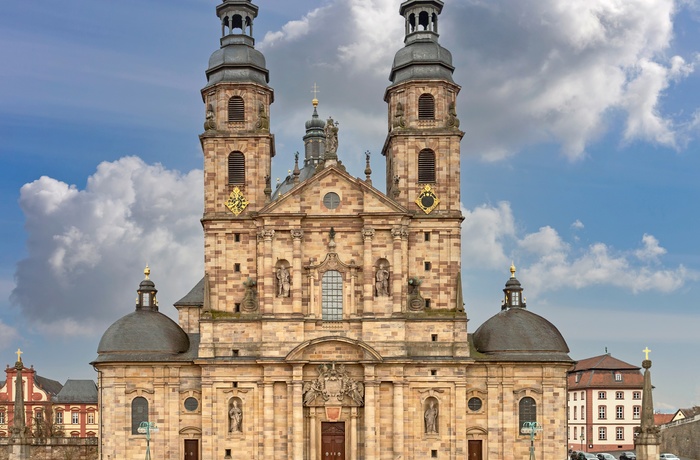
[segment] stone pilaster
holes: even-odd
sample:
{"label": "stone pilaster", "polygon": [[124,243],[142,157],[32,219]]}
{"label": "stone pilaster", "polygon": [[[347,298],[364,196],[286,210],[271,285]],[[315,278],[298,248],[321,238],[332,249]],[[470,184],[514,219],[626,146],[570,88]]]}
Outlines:
{"label": "stone pilaster", "polygon": [[303,381],[303,364],[296,364],[293,369],[292,393],[293,411],[292,435],[293,459],[303,459],[304,449],[304,430],[303,399],[302,389]]}
{"label": "stone pilaster", "polygon": [[373,264],[372,243],[375,232],[374,228],[365,227],[362,234],[364,242],[363,255],[363,266],[365,283],[363,289],[363,315],[368,316],[373,316],[374,313],[372,307],[374,300],[374,276]]}
{"label": "stone pilaster", "polygon": [[392,249],[393,255],[393,259],[392,263],[395,276],[393,277],[392,290],[393,300],[392,298],[393,313],[401,313],[403,306],[401,294],[403,286],[406,282],[406,276],[403,269],[402,244],[402,230],[399,226],[392,229],[393,245]]}
{"label": "stone pilaster", "polygon": [[292,291],[293,315],[302,315],[302,264],[301,260],[302,254],[302,248],[303,231],[300,229],[293,229],[291,232],[293,244],[292,280]]}

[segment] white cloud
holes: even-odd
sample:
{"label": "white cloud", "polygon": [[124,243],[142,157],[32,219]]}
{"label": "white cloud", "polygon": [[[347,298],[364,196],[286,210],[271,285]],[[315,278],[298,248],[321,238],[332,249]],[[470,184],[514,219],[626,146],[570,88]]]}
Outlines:
{"label": "white cloud", "polygon": [[636,251],[634,253],[637,258],[644,261],[658,261],[659,257],[667,253],[667,249],[660,247],[659,242],[653,235],[644,234],[642,240],[643,248]]}
{"label": "white cloud", "polygon": [[89,179],[85,191],[46,176],[21,188],[20,204],[25,214],[29,256],[18,263],[12,300],[19,305],[24,315],[45,332],[64,335],[93,334],[104,330],[106,324],[132,311],[136,288],[143,277],[141,272],[147,263],[151,265],[154,280],[160,292],[161,308],[167,313],[173,313],[174,309],[168,307],[198,281],[203,269],[203,243],[201,227],[198,220],[202,211],[202,171],[196,170],[184,175],[164,168],[160,165],[147,165],[137,157],[126,157],[114,162],[103,162]]}
{"label": "white cloud", "polygon": [[462,207],[464,218],[462,225],[462,259],[464,268],[502,268],[511,262],[503,250],[507,240],[515,236],[515,223],[509,202],[501,202],[495,207],[483,205],[471,211]]}
{"label": "white cloud", "polygon": [[320,17],[327,6],[321,8],[317,8],[307,14],[298,20],[292,20],[283,25],[281,29],[276,31],[268,31],[265,35],[263,39],[257,47],[263,51],[286,42],[293,42],[309,34],[312,22]]}
{"label": "white cloud", "polygon": [[460,110],[466,125],[472,128],[464,143],[465,150],[478,153],[494,160],[516,152],[525,145],[553,141],[561,145],[562,152],[573,160],[585,157],[587,147],[606,131],[610,113],[622,113],[626,119],[625,141],[641,140],[676,148],[684,122],[662,112],[664,92],[672,82],[680,81],[695,69],[680,56],[666,56],[673,37],[673,18],[677,8],[672,0],[595,0],[584,2],[558,0],[490,1],[469,0],[446,6],[452,14],[444,16],[450,31],[445,35],[459,68],[467,72],[459,79],[464,86]]}
{"label": "white cloud", "polygon": [[583,223],[579,220],[577,219],[576,221],[571,224],[571,228],[575,230],[581,230],[585,227]]}

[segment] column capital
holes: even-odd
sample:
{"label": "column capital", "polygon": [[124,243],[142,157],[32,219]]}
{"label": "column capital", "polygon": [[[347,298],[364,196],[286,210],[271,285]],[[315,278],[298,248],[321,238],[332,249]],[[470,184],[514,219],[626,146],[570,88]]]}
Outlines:
{"label": "column capital", "polygon": [[259,231],[257,236],[259,240],[263,240],[267,242],[272,240],[275,234],[275,230],[271,229],[264,229]]}
{"label": "column capital", "polygon": [[304,237],[303,236],[304,233],[302,229],[293,229],[292,228],[291,233],[293,240],[300,240]]}
{"label": "column capital", "polygon": [[375,229],[371,227],[363,227],[362,233],[364,241],[365,240],[371,240],[375,235]]}

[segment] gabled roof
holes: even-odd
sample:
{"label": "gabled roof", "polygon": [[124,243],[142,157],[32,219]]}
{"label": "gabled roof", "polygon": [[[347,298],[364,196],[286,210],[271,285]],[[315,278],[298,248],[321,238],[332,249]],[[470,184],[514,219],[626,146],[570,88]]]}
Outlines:
{"label": "gabled roof", "polygon": [[34,378],[35,384],[45,391],[51,396],[55,396],[61,391],[63,386],[60,382],[46,378],[42,377],[37,374]]}
{"label": "gabled roof", "polygon": [[91,380],[73,380],[69,379],[60,391],[52,400],[57,403],[89,403],[96,404],[98,401],[98,396],[96,383]]}
{"label": "gabled roof", "polygon": [[372,213],[409,214],[408,210],[360,178],[354,178],[341,168],[333,165],[322,169],[305,181],[301,182],[284,195],[268,204],[259,211],[259,215],[272,214],[283,212],[288,213],[303,212],[294,203],[312,188],[320,186],[321,182],[326,181],[331,175],[338,183],[343,182],[365,197],[365,209],[371,203],[372,209],[366,209],[362,212]]}
{"label": "gabled roof", "polygon": [[182,306],[203,306],[204,293],[205,285],[205,278],[203,277],[183,298],[177,301],[174,305],[175,307]]}
{"label": "gabled roof", "polygon": [[609,354],[602,355],[578,361],[574,368],[571,372],[578,372],[586,370],[640,370],[641,368],[622,361],[613,357]]}
{"label": "gabled roof", "polygon": [[669,414],[664,414],[656,413],[658,414],[654,414],[654,424],[658,426],[659,425],[665,424],[671,422],[673,418],[675,415],[675,413]]}

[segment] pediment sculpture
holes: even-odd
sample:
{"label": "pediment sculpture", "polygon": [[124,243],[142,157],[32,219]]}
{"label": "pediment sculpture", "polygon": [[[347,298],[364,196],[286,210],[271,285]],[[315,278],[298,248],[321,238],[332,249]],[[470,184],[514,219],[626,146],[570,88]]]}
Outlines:
{"label": "pediment sculpture", "polygon": [[342,363],[336,366],[335,362],[330,364],[322,364],[318,366],[318,376],[315,380],[304,382],[303,391],[303,402],[304,406],[316,406],[328,404],[336,405],[340,403],[344,405],[357,406],[364,406],[364,385],[351,377]]}

